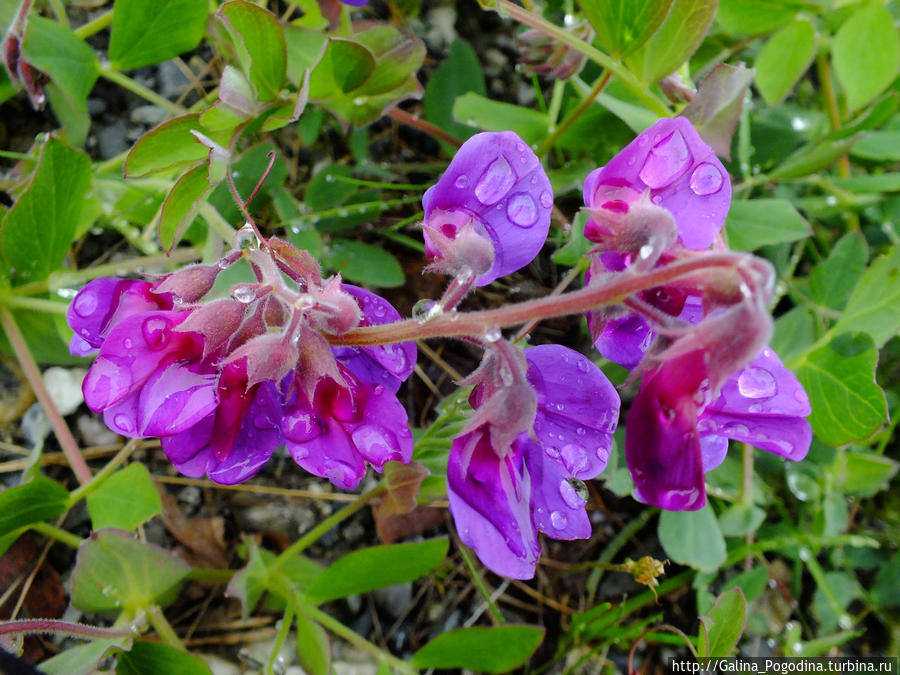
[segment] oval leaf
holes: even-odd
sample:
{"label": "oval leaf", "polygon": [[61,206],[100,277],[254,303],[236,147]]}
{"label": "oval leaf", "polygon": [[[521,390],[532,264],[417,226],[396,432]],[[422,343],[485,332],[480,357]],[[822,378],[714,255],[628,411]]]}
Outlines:
{"label": "oval leaf", "polygon": [[704,572],[715,572],[726,559],[726,545],[717,520],[708,502],[702,509],[695,511],[662,511],[658,525],[658,535],[665,552],[673,561],[693,567]]}
{"label": "oval leaf", "polygon": [[109,50],[109,58],[114,67],[120,70],[128,70],[165,61],[195,48],[203,37],[208,13],[206,0],[116,0]]}
{"label": "oval leaf", "polygon": [[841,27],[835,37],[832,49],[835,73],[846,94],[848,108],[854,110],[866,104],[885,89],[894,79],[900,66],[900,38],[889,10],[880,3],[864,3]]}
{"label": "oval leaf", "polygon": [[199,211],[200,207],[212,190],[208,177],[208,164],[201,164],[187,172],[177,181],[164,202],[161,209],[159,223],[159,237],[162,248],[168,251],[175,247],[190,224]]}
{"label": "oval leaf", "polygon": [[411,662],[417,668],[436,668],[440,669],[465,668],[479,672],[502,673],[523,665],[540,644],[544,636],[544,629],[536,626],[518,625],[507,625],[494,627],[472,627],[455,630],[438,636],[415,653]]}
{"label": "oval leaf", "polygon": [[241,0],[234,0],[223,5],[219,11],[218,15],[225,25],[234,43],[242,69],[255,88],[259,100],[265,102],[273,100],[283,87],[287,68],[287,54],[284,33],[278,19],[270,12],[252,3]]}
{"label": "oval leaf", "polygon": [[617,59],[626,56],[642,46],[661,25],[671,8],[674,0],[628,0],[624,2],[620,0],[579,0],[582,11],[597,34],[597,38],[606,50]]}
{"label": "oval leaf", "polygon": [[816,50],[815,31],[812,24],[805,20],[796,20],[782,28],[770,38],[756,60],[754,65],[756,72],[756,85],[763,97],[770,106],[777,106],[788,94],[813,61]]}

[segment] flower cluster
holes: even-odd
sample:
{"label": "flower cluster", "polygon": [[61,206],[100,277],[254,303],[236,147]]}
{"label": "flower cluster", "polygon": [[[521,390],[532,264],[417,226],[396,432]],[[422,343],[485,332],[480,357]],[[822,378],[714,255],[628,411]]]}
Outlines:
{"label": "flower cluster", "polygon": [[[128,437],[158,436],[169,459],[184,474],[231,485],[253,476],[279,446],[285,446],[295,461],[308,471],[348,490],[357,486],[369,463],[379,471],[387,460],[410,461],[413,444],[405,410],[394,395],[415,364],[415,346],[409,343],[355,349],[330,345],[328,341],[357,326],[395,322],[401,317],[389,303],[369,291],[341,283],[339,278],[323,280],[317,263],[304,253],[273,237],[252,248],[234,250],[217,265],[193,265],[156,281],[97,279],[81,289],[69,308],[68,320],[75,333],[70,349],[74,355],[98,354],[83,383],[86,405],[103,415],[108,427]],[[247,261],[256,281],[233,286],[230,296],[221,296],[212,290],[219,272],[241,260]]]}

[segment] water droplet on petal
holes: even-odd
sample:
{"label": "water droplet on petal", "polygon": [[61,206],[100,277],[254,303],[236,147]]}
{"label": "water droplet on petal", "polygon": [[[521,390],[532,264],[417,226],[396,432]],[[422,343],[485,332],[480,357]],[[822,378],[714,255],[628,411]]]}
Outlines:
{"label": "water droplet on petal", "polygon": [[541,194],[539,199],[541,204],[544,208],[550,208],[553,204],[553,198],[550,192],[545,190]]}
{"label": "water droplet on petal", "polygon": [[722,426],[721,433],[724,435],[745,437],[749,436],[749,430],[747,426],[737,423],[730,423]]}
{"label": "water droplet on petal", "polygon": [[465,188],[468,184],[469,179],[467,175],[463,174],[456,178],[454,184],[457,188],[461,189]]}
{"label": "water droplet on petal", "polygon": [[84,318],[88,317],[96,311],[98,304],[97,294],[93,291],[83,291],[76,296],[73,307],[75,313]]}
{"label": "water droplet on petal", "polygon": [[547,456],[553,459],[558,459],[560,456],[560,450],[556,447],[547,445],[549,446],[545,446],[545,452]]}
{"label": "water droplet on petal", "polygon": [[679,131],[675,130],[671,134],[654,145],[651,149],[639,174],[640,179],[651,189],[658,189],[668,186],[686,170],[691,161],[691,155],[684,138]]}
{"label": "water droplet on petal", "polygon": [[558,530],[562,530],[567,526],[568,522],[567,517],[562,512],[558,511],[553,511],[550,515],[550,519],[553,526],[555,528]]}
{"label": "water droplet on petal", "polygon": [[516,225],[525,228],[532,226],[537,221],[538,212],[537,207],[532,197],[526,193],[517,193],[510,198],[507,204],[507,215],[512,222]]}
{"label": "water droplet on petal", "polygon": [[796,401],[804,405],[808,405],[809,399],[805,391],[801,388],[794,391],[793,395]]}
{"label": "water droplet on petal", "polygon": [[573,509],[580,509],[585,506],[587,499],[587,488],[583,482],[577,479],[563,479],[559,485],[559,491],[562,498],[566,505]]}
{"label": "water droplet on petal", "polygon": [[583,448],[573,444],[568,444],[562,447],[560,454],[564,465],[569,472],[576,475],[584,469],[587,465],[587,456],[586,452]]}
{"label": "water droplet on petal", "polygon": [[440,306],[436,301],[429,299],[419,299],[414,305],[412,309],[412,318],[416,319],[419,323],[424,323],[434,318],[442,313]]}
{"label": "water droplet on petal", "polygon": [[123,344],[126,349],[131,349],[133,346],[133,342],[131,338],[126,338],[123,340]]}
{"label": "water droplet on petal", "polygon": [[751,367],[743,370],[738,377],[738,389],[742,396],[752,399],[759,399],[773,397],[777,392],[777,385],[774,377],[769,371],[756,367]]}
{"label": "water droplet on petal", "polygon": [[113,421],[117,428],[124,433],[133,433],[135,429],[131,418],[127,415],[121,413],[114,416]]}
{"label": "water droplet on petal", "polygon": [[492,205],[499,201],[510,189],[515,181],[515,175],[509,163],[504,156],[499,155],[484,171],[475,188],[475,196],[483,205]]}
{"label": "water droplet on petal", "polygon": [[689,181],[689,185],[693,193],[699,196],[711,195],[719,191],[724,183],[724,178],[720,170],[715,165],[705,162],[697,166],[694,170]]}
{"label": "water droplet on petal", "polygon": [[147,345],[151,350],[158,351],[164,348],[169,342],[171,336],[170,327],[170,323],[166,318],[160,317],[150,317],[143,322],[142,328],[143,336]]}
{"label": "water droplet on petal", "polygon": [[295,442],[305,442],[317,437],[322,434],[324,430],[324,426],[321,419],[311,411],[306,411],[300,410],[285,416],[283,420],[283,427],[285,435],[291,440]]}
{"label": "water droplet on petal", "polygon": [[367,458],[379,459],[387,458],[396,451],[396,445],[395,440],[388,435],[387,432],[378,426],[366,424],[358,428],[352,432],[351,437],[358,450]]}
{"label": "water droplet on petal", "polygon": [[586,435],[586,429],[583,427],[578,427],[576,430],[577,435],[582,436]]}

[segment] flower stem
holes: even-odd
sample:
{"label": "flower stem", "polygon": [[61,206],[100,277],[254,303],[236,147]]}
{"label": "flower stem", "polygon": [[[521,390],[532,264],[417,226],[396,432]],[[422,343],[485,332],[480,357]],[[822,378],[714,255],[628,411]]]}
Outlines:
{"label": "flower stem", "polygon": [[70,305],[66,302],[60,302],[43,298],[21,297],[12,296],[4,299],[5,304],[10,307],[15,307],[33,310],[51,314],[65,315]]}
{"label": "flower stem", "polygon": [[406,124],[426,133],[455,147],[461,147],[462,141],[451,134],[418,116],[395,107],[389,110],[387,116],[397,121]]}
{"label": "flower stem", "polygon": [[58,411],[44,383],[38,367],[10,310],[4,305],[0,303],[0,322],[27,379],[44,410],[70,466],[81,484],[88,483],[92,477],[90,470],[80,452],[78,445],[66,423]]}
{"label": "flower stem", "polygon": [[99,32],[112,24],[114,14],[114,10],[110,10],[79,27],[72,32],[78,37],[84,39],[93,35]]}
{"label": "flower stem", "polygon": [[319,523],[281,553],[269,566],[269,571],[278,571],[294,557],[298,555],[331,529],[366,506],[371,500],[385,492],[386,488],[383,483],[379,483],[375,488],[361,495],[357,499]]}
{"label": "flower stem", "polygon": [[89,482],[80,486],[71,493],[66,507],[70,508],[79,501],[89,495],[107,479],[131,454],[137,447],[141,439],[130,439],[119,451]]}
{"label": "flower stem", "polygon": [[671,117],[671,112],[657,97],[653,95],[639,79],[620,62],[613,59],[572,33],[517,5],[508,0],[497,0],[497,5],[512,18],[523,24],[538,30],[579,52],[619,78],[626,87],[636,95],[647,108],[661,117]]}
{"label": "flower stem", "polygon": [[30,525],[30,529],[75,549],[79,547],[83,540],[77,536],[61,528],[45,522],[38,522]]}
{"label": "flower stem", "polygon": [[703,269],[737,267],[745,256],[731,252],[715,252],[696,255],[677,263],[654,269],[642,274],[624,274],[603,285],[590,286],[556,296],[549,296],[488,310],[462,313],[450,312],[431,318],[424,322],[414,319],[388,324],[358,328],[331,338],[332,343],[348,346],[368,346],[428,338],[479,335],[488,327],[501,328],[538,320],[580,313],[617,302],[634,293],[652,288]]}
{"label": "flower stem", "polygon": [[174,629],[165,617],[163,611],[159,606],[154,605],[146,609],[146,613],[148,620],[160,638],[169,645],[183,652],[187,651],[186,647],[176,633]]}
{"label": "flower stem", "polygon": [[110,64],[100,65],[99,72],[100,76],[116,84],[140,97],[152,104],[162,108],[174,116],[182,115],[186,112],[184,108],[172,102],[158,94],[152,90],[140,84],[131,78],[115,69]]}
{"label": "flower stem", "polygon": [[78,623],[52,619],[30,619],[15,621],[0,621],[0,635],[44,633],[56,633],[88,639],[104,639],[129,636],[133,633],[129,628],[118,629],[114,628],[104,628]]}
{"label": "flower stem", "polygon": [[472,580],[484,599],[491,614],[498,624],[503,624],[507,622],[500,612],[487,589],[479,573],[467,552],[465,546],[460,546],[458,549],[465,563],[469,570]]}
{"label": "flower stem", "polygon": [[543,157],[555,144],[559,139],[590,107],[594,102],[596,98],[603,90],[611,78],[612,72],[606,69],[598,80],[591,92],[585,96],[579,105],[555,128],[550,136],[546,139],[537,152],[538,156]]}

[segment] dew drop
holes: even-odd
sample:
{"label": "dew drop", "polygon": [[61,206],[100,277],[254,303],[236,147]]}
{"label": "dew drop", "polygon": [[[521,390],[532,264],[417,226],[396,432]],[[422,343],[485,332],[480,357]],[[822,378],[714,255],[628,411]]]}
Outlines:
{"label": "dew drop", "polygon": [[484,339],[488,342],[492,343],[497,342],[502,339],[502,333],[498,327],[492,327],[484,333]]}
{"label": "dew drop", "polygon": [[793,395],[796,401],[802,404],[807,405],[809,404],[809,399],[806,393],[802,388],[798,388],[798,389],[794,391]]}
{"label": "dew drop", "polygon": [[563,530],[567,526],[568,522],[567,517],[561,512],[555,510],[551,512],[550,517],[551,522],[554,528],[558,530]]}
{"label": "dew drop", "polygon": [[586,435],[586,429],[583,427],[578,427],[576,430],[576,434],[580,436],[582,436]]}
{"label": "dew drop", "polygon": [[566,444],[560,451],[562,461],[567,470],[571,473],[576,475],[586,467],[588,462],[586,451],[582,447],[572,444]]}
{"label": "dew drop", "polygon": [[125,338],[123,342],[124,347],[127,349],[131,349],[133,346],[133,342],[131,338]]}
{"label": "dew drop", "polygon": [[162,317],[150,317],[143,322],[142,327],[142,333],[147,345],[151,350],[158,351],[164,348],[168,343],[171,337],[170,328],[170,322],[166,319]]}
{"label": "dew drop", "polygon": [[468,175],[462,174],[456,178],[454,184],[457,188],[461,189],[465,188],[468,184],[469,180]]}
{"label": "dew drop", "polygon": [[133,433],[135,430],[131,418],[127,415],[121,413],[114,416],[113,421],[117,428],[124,433]]}
{"label": "dew drop", "polygon": [[578,369],[583,373],[588,373],[590,369],[590,366],[587,360],[583,358],[578,358],[576,364]]}
{"label": "dew drop", "polygon": [[777,385],[774,377],[769,371],[756,367],[751,367],[743,370],[738,377],[738,389],[742,396],[752,399],[760,399],[772,397],[777,393]]}
{"label": "dew drop", "polygon": [[526,193],[517,193],[508,200],[506,213],[508,217],[515,225],[525,228],[531,227],[537,221],[538,212],[537,207],[532,197]]}
{"label": "dew drop", "polygon": [[500,155],[485,169],[475,188],[475,196],[484,205],[492,205],[496,203],[508,192],[515,182],[515,175],[509,163],[504,156]]}
{"label": "dew drop", "polygon": [[583,481],[573,478],[562,480],[559,485],[559,489],[560,495],[567,506],[573,509],[580,509],[584,507],[587,501],[588,492],[586,486]]}
{"label": "dew drop", "polygon": [[549,446],[545,446],[545,454],[552,459],[558,459],[560,456],[560,450],[556,447],[547,445]]}
{"label": "dew drop", "polygon": [[374,425],[367,424],[361,426],[352,432],[351,437],[358,450],[368,459],[383,459],[393,454],[395,444],[394,439],[390,438],[384,430]]}
{"label": "dew drop", "polygon": [[650,189],[658,189],[668,186],[686,170],[691,161],[691,155],[684,138],[680,132],[675,129],[671,134],[654,145],[651,149],[639,173],[640,178]]}
{"label": "dew drop", "polygon": [[233,288],[231,294],[234,299],[246,305],[256,299],[256,291],[251,285],[238,285]]}
{"label": "dew drop", "polygon": [[317,437],[323,433],[324,427],[320,418],[311,411],[301,411],[286,415],[283,422],[286,436],[291,440],[295,442],[305,442]]}
{"label": "dew drop", "polygon": [[98,304],[97,294],[93,291],[83,291],[76,296],[73,307],[75,313],[82,317],[89,317],[96,311]]}
{"label": "dew drop", "polygon": [[699,196],[704,196],[714,194],[720,190],[724,182],[724,178],[720,170],[714,165],[708,162],[704,162],[697,166],[692,173],[689,181],[689,185],[693,193]]}
{"label": "dew drop", "polygon": [[335,181],[335,176],[331,174],[327,174],[325,177],[325,181],[328,183],[334,183]]}
{"label": "dew drop", "polygon": [[747,426],[737,423],[730,423],[723,426],[721,432],[723,435],[727,435],[731,437],[737,436],[738,437],[745,437],[749,436],[749,430]]}

